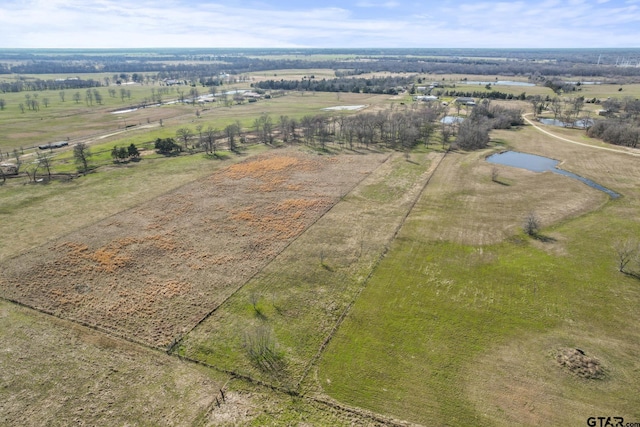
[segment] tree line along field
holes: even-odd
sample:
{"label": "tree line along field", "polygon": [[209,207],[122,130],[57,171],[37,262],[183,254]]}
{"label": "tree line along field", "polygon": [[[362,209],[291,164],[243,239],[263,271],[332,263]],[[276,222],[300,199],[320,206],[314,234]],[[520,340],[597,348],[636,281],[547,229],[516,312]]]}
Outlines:
{"label": "tree line along field", "polygon": [[[618,238],[638,235],[636,157],[562,142],[527,126],[516,130],[492,132],[492,145],[478,152],[443,151],[440,144],[416,147],[406,155],[377,146],[352,150],[330,143],[326,152],[311,145],[275,149],[257,145],[214,159],[203,156],[147,157],[138,164],[111,165],[67,183],[3,186],[0,330],[5,339],[1,413],[7,423],[45,424],[53,420],[106,424],[116,418],[123,423],[193,425],[404,425],[408,424],[529,425],[585,422],[590,413],[619,413],[629,420],[640,419],[633,396],[637,395],[637,278],[617,270],[614,246]],[[409,102],[409,97],[396,98],[314,93],[296,94],[255,103],[202,111],[198,118],[193,106],[167,106],[164,126],[119,133],[92,144],[95,150],[174,135],[179,127],[242,121],[247,127],[264,112],[302,116],[326,106],[367,103],[370,112],[389,103]],[[484,156],[507,147],[564,160],[563,166],[624,195],[616,200],[565,177],[500,167],[497,183]],[[577,347],[604,372],[596,379],[584,377],[564,361]],[[534,209],[544,225],[537,239],[522,234],[521,219]],[[559,129],[551,131],[588,145],[583,129]],[[67,373],[95,370],[95,378]],[[40,402],[41,412],[34,412],[26,402]],[[124,378],[136,378],[135,386],[123,386]],[[106,133],[117,122],[101,124]]]}

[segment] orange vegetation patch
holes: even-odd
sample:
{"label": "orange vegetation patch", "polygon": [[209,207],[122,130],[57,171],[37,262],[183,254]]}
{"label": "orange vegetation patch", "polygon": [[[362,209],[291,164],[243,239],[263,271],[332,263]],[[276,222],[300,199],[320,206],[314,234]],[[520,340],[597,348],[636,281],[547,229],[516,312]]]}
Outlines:
{"label": "orange vegetation patch", "polygon": [[[292,175],[296,172],[310,172],[317,169],[320,166],[312,160],[298,157],[274,155],[257,161],[245,162],[233,165],[224,171],[223,176],[229,179],[252,179],[258,181],[250,188],[260,192],[267,192],[276,191],[282,188],[290,180]],[[289,183],[287,188],[296,188],[296,185]]]}
{"label": "orange vegetation patch", "polygon": [[168,251],[176,249],[176,245],[170,238],[165,235],[152,235],[143,237],[128,237],[114,240],[105,246],[99,248],[94,251],[90,251],[88,246],[84,244],[76,242],[64,242],[54,247],[54,250],[58,250],[62,252],[67,251],[67,254],[55,263],[55,267],[67,271],[82,264],[83,271],[91,271],[113,273],[119,269],[127,267],[129,263],[133,260],[132,256],[126,253],[129,247],[136,245],[141,245],[146,242],[150,242],[159,249]]}
{"label": "orange vegetation patch", "polygon": [[245,210],[233,212],[229,218],[238,221],[243,221],[258,231],[268,234],[277,239],[290,239],[298,234],[307,227],[310,217],[316,217],[334,204],[330,200],[312,199],[288,199],[276,204],[260,208],[253,206],[246,208]]}
{"label": "orange vegetation patch", "polygon": [[384,160],[384,155],[329,157],[305,153],[291,149],[263,154],[213,173],[208,179],[197,181],[69,235],[65,239],[29,252],[0,266],[0,295],[36,308],[88,324],[156,346],[165,348],[196,324],[253,276]]}
{"label": "orange vegetation patch", "polygon": [[292,169],[300,169],[311,168],[311,162],[307,160],[303,160],[297,157],[285,156],[276,156],[256,161],[241,163],[231,166],[223,173],[228,177],[234,179],[239,179],[247,177],[259,179],[277,172],[281,172]]}

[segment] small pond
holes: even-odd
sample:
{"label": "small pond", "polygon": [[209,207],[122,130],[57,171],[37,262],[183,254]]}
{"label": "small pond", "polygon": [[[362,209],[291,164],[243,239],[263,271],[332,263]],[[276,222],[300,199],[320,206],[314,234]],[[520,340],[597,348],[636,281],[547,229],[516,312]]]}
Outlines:
{"label": "small pond", "polygon": [[460,81],[459,84],[480,85],[485,85],[489,84],[493,86],[519,86],[532,87],[536,84],[527,82],[517,81],[502,80],[494,81],[471,81],[468,80],[464,81]]}
{"label": "small pond", "polygon": [[563,127],[570,127],[583,128],[591,126],[595,123],[592,119],[583,119],[575,121],[572,125],[557,119],[544,118],[540,118],[539,121],[544,124],[547,125]]}
{"label": "small pond", "polygon": [[464,118],[456,116],[444,116],[440,121],[441,123],[446,124],[451,124],[462,123],[464,120]]}
{"label": "small pond", "polygon": [[576,179],[596,189],[604,192],[613,198],[619,198],[619,194],[596,183],[588,179],[564,170],[557,167],[559,161],[547,157],[512,151],[507,151],[489,156],[486,160],[491,163],[498,164],[525,169],[535,172],[542,172],[549,171]]}

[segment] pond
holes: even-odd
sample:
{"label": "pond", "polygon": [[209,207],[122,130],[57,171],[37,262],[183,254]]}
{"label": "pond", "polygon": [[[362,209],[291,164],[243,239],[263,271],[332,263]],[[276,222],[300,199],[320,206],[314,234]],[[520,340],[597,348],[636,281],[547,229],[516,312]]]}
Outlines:
{"label": "pond", "polygon": [[500,153],[494,154],[485,159],[490,163],[499,164],[529,170],[535,172],[543,172],[548,171],[576,179],[586,184],[591,187],[604,192],[614,199],[620,197],[619,194],[592,181],[568,171],[558,168],[559,161],[554,159],[536,155],[512,151],[507,151]]}
{"label": "pond", "polygon": [[464,120],[464,118],[456,116],[444,116],[440,121],[441,123],[446,124],[451,124],[462,123]]}
{"label": "pond", "polygon": [[[569,127],[569,124],[557,119],[544,118],[540,118],[539,121],[544,124],[547,125],[563,127]],[[582,128],[593,126],[594,122],[592,119],[581,119],[574,122],[570,127]]]}
{"label": "pond", "polygon": [[466,81],[462,81],[458,84],[481,85],[485,85],[489,84],[493,86],[519,86],[532,87],[536,84],[527,82],[515,81],[510,81],[506,80],[502,81],[501,80],[495,81]]}
{"label": "pond", "polygon": [[337,106],[324,108],[321,110],[328,111],[339,111],[343,110],[350,111],[356,111],[358,110],[366,107],[366,105],[347,105],[343,106]]}

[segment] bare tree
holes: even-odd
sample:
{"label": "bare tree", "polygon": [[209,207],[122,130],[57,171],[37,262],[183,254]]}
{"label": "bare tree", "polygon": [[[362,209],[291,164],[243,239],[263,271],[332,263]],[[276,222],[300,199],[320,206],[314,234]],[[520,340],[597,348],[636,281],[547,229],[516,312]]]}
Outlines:
{"label": "bare tree", "polygon": [[260,140],[263,144],[273,144],[273,123],[271,118],[269,114],[263,113],[260,117],[255,119],[254,124],[255,129],[258,136]]}
{"label": "bare tree", "polygon": [[281,350],[278,345],[271,329],[264,325],[260,325],[245,334],[244,346],[246,349],[248,357],[254,365],[263,371],[275,375],[281,375],[286,367],[285,352]]}
{"label": "bare tree", "polygon": [[554,116],[554,120],[557,120],[562,111],[562,104],[559,99],[560,98],[556,97],[551,100],[551,102],[549,106],[550,110],[553,112]]}
{"label": "bare tree", "polygon": [[283,142],[287,143],[289,140],[290,132],[289,121],[288,116],[282,115],[281,114],[279,121],[279,128],[281,137]]}
{"label": "bare tree", "polygon": [[193,135],[194,135],[192,130],[188,128],[184,127],[183,128],[179,128],[176,132],[176,138],[177,138],[182,141],[185,149],[187,149],[189,141],[192,139]]}
{"label": "bare tree", "polygon": [[39,162],[35,161],[36,162],[32,162],[28,168],[26,168],[26,173],[29,178],[29,181],[31,181],[35,182],[36,178],[37,171],[39,167]]}
{"label": "bare tree", "polygon": [[258,305],[262,297],[260,293],[256,291],[252,291],[249,295],[249,301],[251,304],[256,314],[261,315],[261,310],[259,306]]}
{"label": "bare tree", "polygon": [[20,153],[18,150],[19,149],[14,149],[13,153],[15,161],[16,169],[16,173],[18,173],[23,162],[22,161]]}
{"label": "bare tree", "polygon": [[81,142],[75,145],[73,150],[73,154],[75,162],[81,166],[81,172],[86,173],[88,170],[88,163],[89,159],[92,155],[88,147],[85,143]]}
{"label": "bare tree", "polygon": [[203,126],[202,124],[198,124],[197,126],[196,124],[196,131],[198,134],[199,139],[198,140],[198,146],[202,145],[203,141],[203,134],[202,132]]}
{"label": "bare tree", "polygon": [[63,102],[65,101],[65,97],[66,95],[64,91],[60,91],[59,94],[61,101]]}
{"label": "bare tree", "polygon": [[216,154],[217,143],[218,131],[210,125],[205,129],[204,133],[205,151],[208,153]]}
{"label": "bare tree", "polygon": [[191,98],[193,105],[195,105],[199,97],[199,92],[197,88],[194,87],[190,89],[190,93],[189,94]]}
{"label": "bare tree", "polygon": [[491,180],[494,182],[499,182],[499,170],[498,168],[494,166],[491,170]]}
{"label": "bare tree", "polygon": [[228,140],[229,148],[230,151],[234,152],[237,150],[237,146],[235,140],[235,139],[239,132],[239,129],[237,124],[231,124],[227,126],[226,126],[224,131]]}
{"label": "bare tree", "polygon": [[537,117],[544,107],[544,104],[542,98],[538,95],[534,95],[529,98],[529,101],[533,107],[534,117]]}
{"label": "bare tree", "polygon": [[465,150],[471,150],[480,149],[486,147],[489,141],[489,134],[491,127],[488,119],[484,117],[473,117],[465,120],[459,127],[458,136],[457,134],[456,142],[459,147]]}
{"label": "bare tree", "polygon": [[42,166],[46,170],[49,181],[51,178],[51,157],[46,155],[46,154],[39,152],[37,152],[37,163]]}
{"label": "bare tree", "polygon": [[85,99],[87,106],[92,106],[94,97],[93,92],[90,90],[92,89],[87,89],[85,95]]}
{"label": "bare tree", "polygon": [[536,236],[541,226],[540,221],[537,215],[534,211],[530,211],[525,218],[523,225],[523,230],[527,235],[532,236]]}
{"label": "bare tree", "polygon": [[614,243],[614,248],[616,255],[618,271],[625,272],[625,270],[630,261],[632,261],[637,255],[639,247],[638,243],[628,239],[625,240],[619,240]]}
{"label": "bare tree", "polygon": [[444,149],[446,145],[449,141],[453,134],[453,129],[452,125],[445,122],[442,122],[441,134],[442,138],[442,148]]}
{"label": "bare tree", "polygon": [[101,93],[96,89],[93,90],[93,95],[95,100],[97,104],[102,105],[103,98]]}

